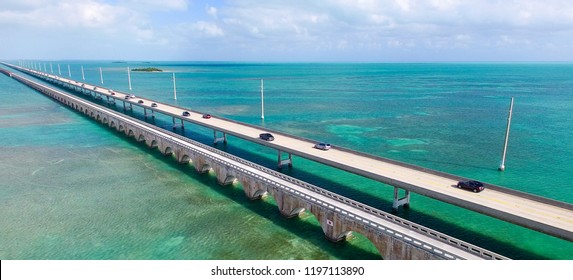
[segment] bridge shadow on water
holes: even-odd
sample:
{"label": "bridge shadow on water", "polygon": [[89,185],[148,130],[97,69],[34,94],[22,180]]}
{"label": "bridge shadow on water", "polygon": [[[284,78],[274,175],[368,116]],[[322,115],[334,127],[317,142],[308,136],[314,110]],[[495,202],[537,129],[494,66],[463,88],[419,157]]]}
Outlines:
{"label": "bridge shadow on water", "polygon": [[[545,259],[545,257],[527,250],[503,242],[479,232],[473,231],[431,215],[424,213],[423,209],[417,210],[414,201],[413,208],[401,209],[397,213],[391,208],[392,202],[390,195],[378,196],[354,188],[349,184],[342,184],[332,179],[301,169],[296,168],[298,161],[306,161],[295,156],[295,167],[281,169],[284,174],[294,177],[376,208],[383,211],[390,212],[398,216],[449,235],[514,259]],[[176,162],[175,158],[163,156],[157,149],[151,149],[143,143],[137,143],[134,138],[129,140],[143,152],[152,154],[156,158],[209,186],[213,190],[235,201],[245,208],[294,234],[319,246],[334,256],[341,259],[381,259],[380,255],[357,247],[348,242],[344,242],[336,244],[329,242],[325,237],[319,225],[314,225],[300,219],[287,219],[282,217],[274,204],[257,201],[250,201],[239,187],[219,186],[214,177],[197,174],[190,164],[183,165]],[[248,141],[229,136],[229,144],[214,146],[224,151],[272,169],[276,169],[276,157],[264,156],[245,148],[242,144]],[[186,130],[176,129],[177,132],[203,144],[212,145],[213,141],[212,134],[205,133],[207,129],[203,128],[197,129],[198,125],[189,125]],[[125,111],[115,105],[115,110],[163,128],[171,127],[172,123],[165,118],[145,118],[141,112],[133,111]],[[101,125],[123,139],[128,138],[124,134],[109,128],[105,125]],[[381,189],[387,188],[386,193],[391,193],[391,187],[376,182]],[[334,170],[340,176],[346,176],[344,171]],[[356,181],[367,182],[362,180],[370,181],[371,185],[373,181],[361,177]],[[94,102],[105,106],[102,101]],[[87,116],[83,115],[87,119],[95,121]],[[77,96],[85,97],[85,95],[75,94]],[[276,155],[274,151],[267,153]],[[85,98],[93,101],[93,98]],[[272,151],[270,148],[263,148]]]}
{"label": "bridge shadow on water", "polygon": [[[339,259],[347,259],[372,260],[381,259],[380,253],[355,246],[350,242],[346,242],[332,243],[326,239],[318,222],[314,223],[306,221],[301,218],[286,218],[281,215],[271,196],[260,200],[256,200],[252,201],[247,198],[241,187],[236,183],[231,185],[223,186],[219,185],[215,176],[211,175],[210,173],[200,174],[196,172],[192,164],[181,164],[177,162],[173,156],[165,156],[156,149],[151,149],[143,142],[139,143],[134,143],[138,149],[153,156],[154,158],[167,164],[171,167],[196,180],[223,196],[237,203],[243,208],[257,215],[261,218],[265,219],[295,235],[316,245],[331,255]],[[125,134],[114,131],[118,137],[126,138]],[[372,244],[372,250],[376,250]],[[277,246],[277,244],[268,244],[270,245]],[[308,257],[313,259],[313,255]]]}
{"label": "bridge shadow on water", "polygon": [[[283,168],[282,173],[295,177],[315,185],[337,193],[411,221],[444,233],[514,259],[545,259],[545,257],[495,239],[475,231],[466,229],[458,225],[442,220],[437,217],[424,213],[422,209],[415,209],[415,201],[411,208],[406,209],[400,208],[397,212],[391,207],[392,203],[390,196],[384,198],[363,192],[354,188],[304,170],[296,169],[296,165],[292,168]],[[150,153],[157,159],[165,162],[171,166],[196,179],[208,186],[213,190],[238,203],[243,207],[285,229],[294,234],[319,246],[337,258],[344,259],[381,259],[381,255],[354,246],[350,242],[332,243],[325,238],[320,226],[311,224],[298,218],[288,219],[281,216],[276,205],[262,201],[252,201],[248,199],[241,188],[233,186],[220,186],[214,176],[196,173],[192,164],[179,164],[174,158],[164,156],[156,149],[151,149],[142,142],[135,145],[144,152]],[[241,148],[236,146],[218,144],[220,149],[272,169],[276,169],[276,161]],[[195,140],[208,144],[213,139],[205,136]],[[380,188],[391,188],[378,182]],[[127,137],[122,133],[116,132],[118,136]]]}

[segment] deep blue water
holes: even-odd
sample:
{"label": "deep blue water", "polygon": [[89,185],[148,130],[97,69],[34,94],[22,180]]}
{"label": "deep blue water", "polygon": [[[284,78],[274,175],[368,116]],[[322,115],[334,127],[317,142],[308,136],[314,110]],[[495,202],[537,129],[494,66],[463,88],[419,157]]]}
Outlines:
{"label": "deep blue water", "polygon": [[[100,61],[61,61],[51,63],[55,73],[59,62],[64,77],[69,63],[73,79],[82,80],[81,65],[87,83],[100,84],[99,66],[103,69],[104,86],[128,92],[127,67],[159,67],[164,73],[131,72],[132,92],[137,95],[342,146],[567,202],[573,203],[573,64],[438,63],[404,64],[312,64],[152,62],[115,63]],[[212,175],[203,176],[195,174],[192,167],[180,165],[64,107],[4,76],[0,76],[0,187],[0,207],[7,218],[0,222],[0,259],[78,258],[83,259],[361,259],[380,258],[370,242],[360,235],[344,244],[331,244],[325,240],[315,218],[310,214],[294,220],[281,219],[272,199],[250,203],[238,186],[225,188],[218,186]],[[573,259],[573,243],[555,238],[414,194],[411,209],[401,210],[398,215],[513,258],[538,259]],[[295,157],[295,167],[284,172],[387,211],[391,209],[391,187]],[[276,154],[272,150],[231,137],[226,150],[271,167],[275,166]],[[505,173],[496,171],[500,161],[510,97],[516,97]],[[212,131],[187,124],[185,134],[206,143],[212,142]],[[260,119],[260,79],[265,85],[265,120]],[[170,118],[157,117],[156,125],[170,127]],[[172,71],[176,73],[177,101],[173,99]],[[136,109],[134,115],[143,117]]]}

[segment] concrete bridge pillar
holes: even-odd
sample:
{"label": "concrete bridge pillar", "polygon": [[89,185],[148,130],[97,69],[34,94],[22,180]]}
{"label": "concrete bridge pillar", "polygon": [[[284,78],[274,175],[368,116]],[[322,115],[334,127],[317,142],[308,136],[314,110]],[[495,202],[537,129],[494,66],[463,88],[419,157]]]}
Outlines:
{"label": "concrete bridge pillar", "polygon": [[224,142],[222,143],[227,144],[227,136],[225,132],[221,133],[223,134],[222,137],[218,137],[217,132],[219,131],[215,130],[214,131],[214,144],[216,144],[220,142]]}
{"label": "concrete bridge pillar", "polygon": [[211,168],[209,164],[205,159],[204,157],[200,156],[201,155],[193,154],[195,155],[191,155],[191,159],[196,171],[200,174],[202,174],[208,172],[210,169]]}
{"label": "concrete bridge pillar", "polygon": [[182,164],[186,164],[190,162],[191,159],[189,155],[185,153],[186,151],[185,149],[181,148],[176,148],[175,152],[175,156],[177,161]]}
{"label": "concrete bridge pillar", "polygon": [[280,213],[283,217],[287,218],[291,218],[296,217],[305,210],[305,205],[297,198],[292,196],[281,190],[273,190],[273,196],[277,204]]}
{"label": "concrete bridge pillar", "polygon": [[253,178],[245,176],[240,176],[236,179],[241,183],[246,196],[251,200],[257,200],[262,198],[267,195],[268,195],[268,192],[262,182]]}
{"label": "concrete bridge pillar", "polygon": [[160,151],[164,156],[171,156],[173,154],[173,150],[171,146],[168,145],[162,141],[158,144]]}
{"label": "concrete bridge pillar", "polygon": [[212,167],[216,174],[217,180],[219,184],[223,186],[226,185],[232,184],[236,179],[231,169],[224,165],[216,164],[215,163]]}
{"label": "concrete bridge pillar", "polygon": [[404,197],[399,198],[399,192],[400,188],[396,187],[394,187],[394,194],[393,205],[393,209],[397,210],[399,207],[403,205],[405,207],[403,208],[408,208],[410,204],[410,191],[404,189],[405,193]]}
{"label": "concrete bridge pillar", "polygon": [[158,143],[156,139],[153,139],[152,137],[148,137],[150,138],[146,139],[146,144],[149,148],[154,149],[152,148],[156,148],[158,147]]}
{"label": "concrete bridge pillar", "polygon": [[292,167],[292,154],[290,153],[286,153],[288,154],[288,158],[284,159],[282,157],[282,151],[280,150],[278,150],[278,168],[281,169],[284,165],[288,165],[288,167]]}
{"label": "concrete bridge pillar", "polygon": [[320,223],[324,234],[327,240],[335,243],[343,241],[349,236],[351,232],[347,230],[344,230],[345,225],[343,220],[342,220],[332,211],[326,208],[317,205],[313,205],[310,210]]}

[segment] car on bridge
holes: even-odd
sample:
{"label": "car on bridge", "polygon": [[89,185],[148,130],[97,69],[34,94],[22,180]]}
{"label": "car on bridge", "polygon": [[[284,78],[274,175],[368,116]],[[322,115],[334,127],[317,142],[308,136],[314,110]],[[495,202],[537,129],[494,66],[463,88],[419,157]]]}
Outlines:
{"label": "car on bridge", "polygon": [[327,143],[321,143],[323,142],[319,143],[318,143],[314,145],[314,148],[322,150],[329,150],[331,147],[331,145]]}
{"label": "car on bridge", "polygon": [[272,141],[274,140],[274,136],[272,134],[268,133],[263,133],[259,135],[259,138],[266,141]]}
{"label": "car on bridge", "polygon": [[206,119],[210,119],[212,116],[209,114],[203,114],[202,118]]}
{"label": "car on bridge", "polygon": [[140,104],[143,104],[145,102],[142,100],[138,100],[139,105]]}
{"label": "car on bridge", "polygon": [[483,183],[474,180],[470,180],[468,181],[462,181],[458,182],[457,187],[457,188],[470,190],[474,192],[475,193],[483,191],[485,188],[483,184]]}
{"label": "car on bridge", "polygon": [[182,114],[182,116],[187,116],[185,117],[190,116],[190,113],[188,111],[184,111]]}
{"label": "car on bridge", "polygon": [[159,106],[155,103],[152,103],[151,106],[152,107],[156,107]]}

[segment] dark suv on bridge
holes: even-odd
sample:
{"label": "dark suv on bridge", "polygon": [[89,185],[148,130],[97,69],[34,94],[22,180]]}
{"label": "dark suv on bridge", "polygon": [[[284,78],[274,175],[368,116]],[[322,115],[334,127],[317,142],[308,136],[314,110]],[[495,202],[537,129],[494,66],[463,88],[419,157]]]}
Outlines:
{"label": "dark suv on bridge", "polygon": [[467,181],[462,181],[458,182],[457,186],[458,188],[470,190],[474,192],[475,193],[483,191],[485,189],[483,183],[474,180],[471,180]]}
{"label": "dark suv on bridge", "polygon": [[259,135],[259,138],[266,141],[272,141],[274,140],[274,136],[272,134],[268,133],[263,133]]}

